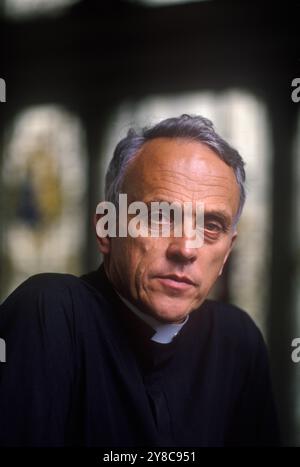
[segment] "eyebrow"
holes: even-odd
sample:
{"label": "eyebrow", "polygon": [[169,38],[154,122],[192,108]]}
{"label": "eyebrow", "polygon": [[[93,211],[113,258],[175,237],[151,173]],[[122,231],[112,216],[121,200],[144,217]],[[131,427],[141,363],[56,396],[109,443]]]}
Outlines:
{"label": "eyebrow", "polygon": [[157,198],[153,198],[155,199],[151,199],[145,202],[146,204],[150,204],[152,202],[159,202],[159,203],[163,202],[167,202],[171,204],[173,201],[174,203],[174,200],[172,201],[165,199]]}
{"label": "eyebrow", "polygon": [[[207,210],[204,210],[204,217],[207,218],[216,219],[224,223],[226,227],[230,227],[232,223],[232,220],[230,215],[227,211],[218,209],[211,209]],[[152,199],[144,203],[150,208],[151,208],[151,203],[154,202],[160,203],[165,202],[171,204],[176,201],[175,200],[171,201],[165,199],[161,199],[155,198],[157,199]],[[183,203],[178,202],[182,205]]]}
{"label": "eyebrow", "polygon": [[171,201],[164,199],[152,199],[148,201],[144,201],[145,204],[150,208],[151,208],[151,203],[167,203],[171,205],[172,203],[176,203],[183,204],[177,201],[177,203],[175,200]]}

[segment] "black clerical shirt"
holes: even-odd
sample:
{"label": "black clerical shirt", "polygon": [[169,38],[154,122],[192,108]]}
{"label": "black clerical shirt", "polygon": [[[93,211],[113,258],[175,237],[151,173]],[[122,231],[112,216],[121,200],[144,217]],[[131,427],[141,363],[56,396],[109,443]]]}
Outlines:
{"label": "black clerical shirt", "polygon": [[235,307],[206,300],[199,309],[192,312],[189,319],[175,338],[168,345],[151,341],[154,330],[126,307],[109,282],[102,265],[98,270],[78,278],[72,275],[48,273],[31,277],[15,290],[0,307],[0,337],[6,340],[6,363],[0,363],[0,446],[63,446],[148,447],[165,446],[180,447],[262,445],[277,445],[278,431],[270,380],[266,348],[259,330],[247,314]]}

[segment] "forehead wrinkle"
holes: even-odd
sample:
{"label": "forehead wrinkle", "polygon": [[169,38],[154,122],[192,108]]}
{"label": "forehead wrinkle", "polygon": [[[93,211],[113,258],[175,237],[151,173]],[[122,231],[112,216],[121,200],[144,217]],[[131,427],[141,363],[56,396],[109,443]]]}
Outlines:
{"label": "forehead wrinkle", "polygon": [[[159,174],[164,173],[169,174],[173,176],[174,174],[183,176],[184,177],[188,177],[186,173],[182,172],[178,171],[180,170],[168,169],[160,167],[159,170]],[[225,178],[225,176],[212,173],[208,173],[207,176],[219,178]],[[189,170],[189,172],[194,173],[196,173],[196,170]],[[224,166],[227,167],[233,172],[233,170],[228,166]]]}
{"label": "forehead wrinkle", "polygon": [[[182,198],[183,195],[188,197],[190,198],[194,196],[192,195],[194,194],[186,193],[183,194],[182,191],[177,191],[176,189],[168,188],[164,187],[166,186],[162,186],[160,187],[156,187],[154,191],[156,199],[157,198],[165,193],[166,198],[170,198],[170,194],[178,199]],[[149,192],[145,195],[147,196],[148,195],[150,197],[154,195],[152,194],[150,195],[151,191],[149,194]]]}
{"label": "forehead wrinkle", "polygon": [[223,194],[208,194],[203,197],[205,198],[220,198],[224,199],[224,198]]}
{"label": "forehead wrinkle", "polygon": [[[193,176],[194,174],[196,178],[199,178],[199,176],[196,172],[192,172],[190,176],[188,174],[173,170],[164,169],[160,169],[159,171],[159,175],[163,175],[166,174],[166,180],[170,179],[169,178],[173,179],[178,177],[179,178],[188,179],[186,180],[192,181],[196,181]],[[218,180],[221,179],[228,180],[229,177],[225,175],[221,175],[211,174],[209,173],[204,175],[200,175],[200,178],[204,177]],[[231,174],[234,175],[234,173]]]}
{"label": "forehead wrinkle", "polygon": [[[228,188],[229,180],[226,176],[209,175],[198,176],[198,180],[194,178],[184,174],[178,172],[163,170],[158,175],[159,179],[163,176],[165,182],[169,183],[173,183],[177,185],[185,188],[189,185],[195,185],[194,191],[200,186],[211,187],[220,187]],[[152,181],[156,181],[157,177],[156,178],[154,174]]]}
{"label": "forehead wrinkle", "polygon": [[[217,188],[223,195],[229,191],[229,183],[212,183],[212,182],[189,180],[189,182],[185,181],[185,183],[175,177],[170,180],[161,180],[161,177],[152,179],[151,181],[146,180],[146,183],[142,184],[143,188],[142,187],[143,191],[147,190],[154,191],[164,191],[177,193],[178,190],[183,188],[185,194],[189,193],[193,196],[201,193],[202,194],[204,190]],[[221,193],[216,193],[216,196],[220,194]]]}
{"label": "forehead wrinkle", "polygon": [[[224,193],[228,192],[228,184],[219,184],[221,183],[215,184],[194,182],[193,185],[190,182],[189,184],[185,183],[180,183],[172,181],[168,187],[164,185],[160,185],[153,187],[154,191],[163,191],[163,190],[172,192],[176,192],[180,188],[184,188],[185,193],[189,192],[193,195],[202,194],[205,189],[210,188],[218,188],[220,192],[224,195]],[[216,196],[220,195],[220,193],[216,193]],[[150,184],[150,190],[151,188],[151,182]]]}

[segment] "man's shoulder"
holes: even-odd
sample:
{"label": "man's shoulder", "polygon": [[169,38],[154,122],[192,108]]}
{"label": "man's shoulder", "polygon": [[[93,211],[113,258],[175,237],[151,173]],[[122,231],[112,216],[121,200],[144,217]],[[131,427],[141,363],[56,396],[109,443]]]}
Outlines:
{"label": "man's shoulder", "polygon": [[[75,344],[82,340],[99,321],[104,322],[105,307],[102,295],[79,277],[71,274],[59,273],[39,273],[28,278],[15,289],[4,301],[0,306],[0,335],[8,342],[11,349],[21,340],[28,346],[34,345],[38,348],[45,341],[51,341],[51,345],[47,343],[48,349],[56,344],[57,348],[73,349]],[[100,309],[104,312],[99,313]]]}
{"label": "man's shoulder", "polygon": [[[43,322],[56,320],[60,321],[64,319],[70,322],[82,323],[82,321],[92,317],[98,320],[103,318],[104,310],[111,307],[110,303],[106,298],[100,286],[101,279],[95,271],[92,271],[83,276],[77,276],[66,273],[60,273],[48,272],[36,274],[31,276],[19,285],[0,305],[0,327],[6,318],[12,321],[18,318],[29,321],[38,319]],[[103,313],[99,313],[100,308]]]}
{"label": "man's shoulder", "polygon": [[75,290],[80,282],[78,278],[70,274],[60,273],[41,273],[31,276],[25,280],[13,290],[3,302],[0,307],[5,307],[10,305],[13,303],[21,303],[25,306],[27,302],[33,303],[43,298],[50,298],[58,300],[63,297],[66,298],[66,292],[69,290]]}
{"label": "man's shoulder", "polygon": [[25,297],[27,296],[33,298],[40,294],[45,294],[48,296],[65,297],[66,292],[72,293],[75,292],[87,292],[87,289],[91,289],[88,283],[80,277],[67,273],[45,272],[33,275],[29,277],[16,287],[4,301],[3,304],[12,299],[21,296]]}
{"label": "man's shoulder", "polygon": [[14,291],[22,291],[30,288],[33,290],[38,289],[40,290],[59,287],[74,286],[78,285],[79,278],[74,275],[66,273],[48,272],[44,272],[33,275],[29,277],[20,284]]}
{"label": "man's shoulder", "polygon": [[25,321],[29,322],[33,319],[36,319],[37,315],[41,316],[47,313],[51,310],[53,314],[62,308],[69,300],[68,290],[76,288],[77,278],[69,274],[55,273],[42,273],[31,276],[14,289],[3,302],[0,307],[0,322],[2,326],[5,321],[12,321],[18,317]]}
{"label": "man's shoulder", "polygon": [[222,339],[240,347],[259,347],[265,343],[261,331],[250,315],[246,311],[235,305],[221,302],[209,299],[205,301],[203,311],[206,315],[214,334],[216,334]]}
{"label": "man's shoulder", "polygon": [[210,311],[214,313],[215,317],[222,323],[226,322],[227,326],[231,328],[231,326],[244,326],[248,327],[253,328],[257,327],[254,321],[248,312],[238,306],[233,304],[215,300],[207,299],[205,302],[205,304]]}
{"label": "man's shoulder", "polygon": [[82,311],[89,308],[87,304],[92,295],[87,283],[78,277],[72,274],[47,272],[48,273],[41,273],[31,276],[23,282],[14,290],[10,294],[0,305],[0,325],[7,319],[12,320],[19,318],[29,321],[41,318],[51,320],[59,318],[60,320],[64,317],[68,319],[74,318],[74,314],[83,313]]}

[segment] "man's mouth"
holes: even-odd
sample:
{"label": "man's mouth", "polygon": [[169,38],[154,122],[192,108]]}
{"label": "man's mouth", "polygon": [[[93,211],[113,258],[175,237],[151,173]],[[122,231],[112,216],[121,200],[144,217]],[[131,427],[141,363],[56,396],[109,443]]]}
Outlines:
{"label": "man's mouth", "polygon": [[188,276],[172,274],[168,274],[170,275],[165,275],[157,276],[158,281],[165,287],[168,288],[175,290],[187,290],[196,285]]}

